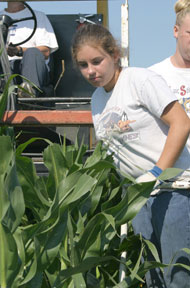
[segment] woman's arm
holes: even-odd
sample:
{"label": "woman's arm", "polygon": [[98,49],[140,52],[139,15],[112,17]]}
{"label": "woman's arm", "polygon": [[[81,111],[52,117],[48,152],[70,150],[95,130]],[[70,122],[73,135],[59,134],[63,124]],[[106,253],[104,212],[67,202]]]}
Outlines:
{"label": "woman's arm", "polygon": [[170,103],[164,110],[161,116],[161,120],[166,123],[169,127],[169,130],[166,142],[164,146],[164,148],[159,159],[156,164],[159,167],[163,170],[167,168],[172,168],[175,163],[180,155],[185,145],[190,133],[190,120],[186,113],[181,106],[177,101],[173,101],[175,102]]}

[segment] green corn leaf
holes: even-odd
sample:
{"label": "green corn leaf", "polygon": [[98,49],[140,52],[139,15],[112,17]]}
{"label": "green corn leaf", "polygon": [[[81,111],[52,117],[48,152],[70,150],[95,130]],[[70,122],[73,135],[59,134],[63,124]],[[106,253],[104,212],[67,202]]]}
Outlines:
{"label": "green corn leaf", "polygon": [[86,253],[96,240],[96,237],[100,231],[103,224],[105,224],[107,221],[104,214],[100,213],[98,214],[97,214],[89,221],[88,222],[85,228],[77,245],[78,249],[80,249],[81,253],[81,257],[82,259],[84,258]]}
{"label": "green corn leaf", "polygon": [[25,285],[25,284],[30,282],[33,278],[34,279],[37,272],[37,257],[40,249],[39,245],[36,240],[30,244],[31,248],[27,246],[27,248],[25,245],[25,249],[26,255],[25,264],[23,273],[22,278],[20,281],[20,285]]}
{"label": "green corn leaf", "polygon": [[161,262],[159,257],[158,252],[156,248],[153,243],[148,240],[144,239],[143,238],[143,242],[146,243],[147,247],[150,251],[154,258],[156,262]]}
{"label": "green corn leaf", "polygon": [[108,257],[94,257],[88,258],[83,261],[79,263],[79,265],[75,267],[71,267],[67,269],[61,271],[55,282],[53,286],[53,288],[61,288],[62,282],[74,275],[81,273],[85,273],[86,271],[90,270],[100,264],[105,262],[117,260],[115,258],[111,256],[106,256]]}
{"label": "green corn leaf", "polygon": [[[4,208],[7,207],[6,214],[4,211],[4,215],[2,221],[3,224],[8,227],[10,231],[14,232],[19,225],[24,214],[25,210],[25,205],[24,200],[23,193],[17,178],[16,169],[15,165],[14,165],[11,170],[9,174],[7,176],[4,185],[4,193],[7,194],[3,196],[1,200],[4,207]],[[7,202],[5,205],[5,201]]]}
{"label": "green corn leaf", "polygon": [[[19,181],[21,185],[24,195],[25,202],[27,207],[30,207],[33,212],[33,214],[35,214],[36,219],[40,220],[43,216],[46,210],[47,211],[48,211],[51,201],[50,199],[46,199],[42,193],[41,193],[39,184],[39,177],[36,172],[32,159],[25,157],[17,156],[16,159],[17,170]],[[41,208],[42,212],[42,216],[39,212]]]}
{"label": "green corn leaf", "polygon": [[25,142],[19,145],[16,149],[16,154],[17,156],[21,156],[21,155],[26,148],[31,144],[34,142],[41,140],[43,140],[43,141],[48,143],[50,145],[53,143],[49,140],[44,138],[37,137],[33,138],[35,137],[32,138]]}
{"label": "green corn leaf", "polygon": [[6,84],[5,85],[3,92],[0,96],[0,120],[1,120],[3,116],[7,106],[7,101],[10,94],[14,91],[17,86],[12,84],[13,79],[17,76],[19,75],[16,74],[11,74]]}
{"label": "green corn leaf", "polygon": [[168,168],[166,169],[162,172],[158,178],[163,181],[170,179],[177,176],[184,171],[184,170],[177,168]]}
{"label": "green corn leaf", "polygon": [[54,181],[55,189],[57,189],[60,182],[66,176],[68,169],[68,165],[66,160],[64,156],[61,148],[60,145],[56,144],[52,144],[54,145],[49,145],[44,151],[43,155],[44,163],[48,169],[50,174]]}
{"label": "green corn leaf", "polygon": [[129,186],[123,198],[118,205],[114,206],[116,207],[109,208],[104,211],[107,214],[111,214],[114,218],[115,216],[116,225],[121,225],[133,219],[140,210],[142,207],[146,202],[152,191],[154,184],[154,182],[146,182],[148,183],[137,184]]}
{"label": "green corn leaf", "polygon": [[8,136],[0,136],[0,142],[1,160],[0,171],[0,175],[5,175],[7,172],[9,168],[11,162],[13,158],[14,153],[13,150],[13,145],[10,137]]}
{"label": "green corn leaf", "polygon": [[66,235],[67,231],[67,214],[65,211],[65,213],[61,215],[59,221],[49,232],[50,233],[42,233],[36,236],[36,237],[41,248],[37,258],[38,264],[38,271],[43,271],[43,269],[47,269],[53,262],[57,256],[58,254],[63,240]]}
{"label": "green corn leaf", "polygon": [[84,277],[83,277],[82,273],[80,273],[72,276],[74,284],[74,287],[77,288],[85,288],[87,287],[85,281]]}
{"label": "green corn leaf", "polygon": [[16,243],[14,238],[12,234],[9,230],[0,223],[0,284],[1,288],[5,288],[10,287],[13,283],[15,278],[18,273],[21,266],[21,262],[19,257]]}

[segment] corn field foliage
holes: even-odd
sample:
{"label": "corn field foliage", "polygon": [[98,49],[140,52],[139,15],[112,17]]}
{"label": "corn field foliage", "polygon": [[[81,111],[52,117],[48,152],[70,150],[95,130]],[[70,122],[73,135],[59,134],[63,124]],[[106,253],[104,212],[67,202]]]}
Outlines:
{"label": "corn field foliage", "polygon": [[[161,263],[154,245],[148,241],[143,240],[140,235],[134,235],[131,226],[131,221],[146,202],[155,183],[153,182],[138,184],[132,178],[127,176],[121,179],[113,163],[113,156],[106,153],[106,148],[99,141],[92,155],[86,158],[87,146],[78,144],[67,146],[63,143],[58,144],[50,143],[43,153],[43,161],[48,170],[48,176],[39,176],[31,158],[21,155],[25,148],[36,139],[31,140],[16,147],[14,136],[11,128],[1,127],[0,134],[0,258],[0,288],[51,288],[112,287],[137,287],[144,282],[144,275],[150,269],[156,267],[165,268],[165,264]],[[8,85],[0,97],[0,116],[2,117],[5,106],[1,106],[1,102],[5,104],[9,89]],[[121,241],[120,231],[121,225],[126,223],[128,227],[128,235]],[[180,172],[175,169],[164,173],[163,178],[171,177]],[[121,263],[125,270],[125,277],[120,283],[119,274]],[[155,261],[148,262],[146,257],[148,250],[154,257]],[[122,197],[122,187],[124,183],[127,188]],[[127,252],[126,260],[121,257],[123,251]],[[142,254],[145,261],[141,263]]]}

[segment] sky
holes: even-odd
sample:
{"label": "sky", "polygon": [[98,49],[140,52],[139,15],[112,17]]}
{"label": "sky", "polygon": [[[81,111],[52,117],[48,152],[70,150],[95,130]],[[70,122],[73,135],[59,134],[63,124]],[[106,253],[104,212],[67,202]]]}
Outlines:
{"label": "sky", "polygon": [[[175,23],[175,18],[174,5],[176,1],[172,0],[128,0],[129,12],[129,66],[147,67],[173,54],[174,55],[176,42],[173,36],[173,27]],[[27,2],[33,9],[40,10],[48,14],[79,14],[77,13],[86,14],[97,13],[97,9],[96,0],[77,1],[73,1],[51,1]],[[116,39],[120,42],[121,38],[121,5],[126,3],[126,0],[108,0],[109,14],[108,13],[109,24],[109,28]],[[0,10],[6,7],[6,2],[0,1]]]}

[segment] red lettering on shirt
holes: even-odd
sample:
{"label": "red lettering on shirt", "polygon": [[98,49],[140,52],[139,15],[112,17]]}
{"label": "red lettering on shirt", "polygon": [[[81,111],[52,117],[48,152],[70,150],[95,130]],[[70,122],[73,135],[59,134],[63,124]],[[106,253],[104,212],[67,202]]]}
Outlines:
{"label": "red lettering on shirt", "polygon": [[179,93],[181,94],[179,95],[184,96],[186,95],[185,85],[182,85],[180,88],[180,90],[183,91]]}

